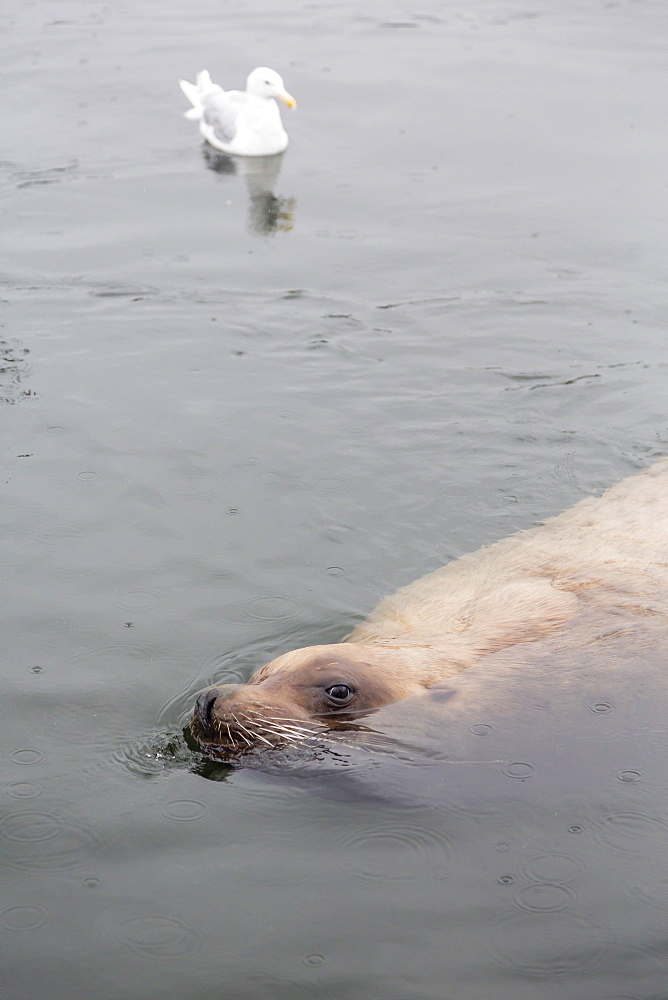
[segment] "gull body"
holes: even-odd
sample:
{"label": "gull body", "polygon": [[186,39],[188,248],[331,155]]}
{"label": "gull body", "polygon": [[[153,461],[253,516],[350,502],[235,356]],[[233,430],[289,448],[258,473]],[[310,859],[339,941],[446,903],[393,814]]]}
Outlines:
{"label": "gull body", "polygon": [[184,80],[179,81],[181,90],[194,106],[185,113],[185,117],[199,122],[201,134],[212,147],[226,153],[250,156],[266,156],[283,152],[287,147],[289,139],[282,123],[276,98],[292,109],[297,105],[294,99],[286,90],[281,75],[266,66],[253,69],[247,78],[245,91],[226,91],[212,81],[207,70],[199,72],[194,84]]}

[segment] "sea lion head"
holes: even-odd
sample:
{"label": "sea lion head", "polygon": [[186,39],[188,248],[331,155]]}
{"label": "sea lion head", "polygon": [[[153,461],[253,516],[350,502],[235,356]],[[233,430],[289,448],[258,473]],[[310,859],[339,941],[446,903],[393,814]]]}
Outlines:
{"label": "sea lion head", "polygon": [[282,655],[256,671],[246,684],[229,684],[210,688],[198,698],[190,723],[192,735],[204,749],[235,755],[257,749],[297,744],[327,729],[344,727],[383,706],[421,691],[435,680],[428,650],[422,651],[413,647],[393,647],[370,644],[341,643],[302,648]]}

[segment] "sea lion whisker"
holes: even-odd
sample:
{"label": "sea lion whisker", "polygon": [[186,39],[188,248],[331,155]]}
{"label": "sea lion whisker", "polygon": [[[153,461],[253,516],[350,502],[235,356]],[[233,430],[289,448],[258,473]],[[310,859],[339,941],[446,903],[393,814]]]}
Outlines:
{"label": "sea lion whisker", "polygon": [[244,741],[247,745],[252,747],[252,742],[243,734],[248,733],[249,737],[252,735],[239,721],[235,715],[232,715],[231,717],[233,724],[239,731],[239,735]]}
{"label": "sea lion whisker", "polygon": [[[272,746],[272,743],[264,737],[261,734],[256,727],[250,730],[242,727],[248,734],[256,737],[269,746]],[[244,719],[252,725],[254,724],[255,720],[251,719],[244,715]],[[241,726],[241,722],[237,724]]]}
{"label": "sea lion whisker", "polygon": [[[224,744],[225,740],[223,733],[223,725],[222,720],[212,720],[212,727],[215,733],[217,732],[220,742]],[[236,749],[236,744],[233,738],[228,725],[225,720],[225,725],[228,733],[230,748]]]}
{"label": "sea lion whisker", "polygon": [[245,713],[240,713],[240,718],[250,727],[249,731],[254,732],[257,730],[261,731],[270,731],[271,727],[267,725],[267,716],[262,715],[251,714],[247,712]]}
{"label": "sea lion whisker", "polygon": [[275,744],[265,736],[273,737],[274,743],[278,737],[292,742],[301,741],[312,735],[311,730],[303,727],[287,726],[283,724],[284,720],[278,717],[268,717],[252,715],[247,712],[232,716],[233,722],[240,730],[239,734],[247,744],[247,736],[258,739],[270,747]]}
{"label": "sea lion whisker", "polygon": [[257,717],[256,715],[245,712],[241,712],[236,716],[237,720],[240,718],[247,724],[252,727],[262,722],[262,717]]}
{"label": "sea lion whisker", "polygon": [[315,732],[323,727],[314,722],[312,723],[306,720],[300,725],[295,725],[290,722],[290,720],[285,720],[279,717],[267,717],[268,721],[277,723],[285,729],[291,729],[297,732]]}
{"label": "sea lion whisker", "polygon": [[275,710],[273,706],[265,706],[263,705],[259,707],[268,714],[264,714],[262,718],[288,723],[295,723],[300,726],[313,724],[315,720],[285,716],[274,716],[267,713]]}
{"label": "sea lion whisker", "polygon": [[280,725],[266,723],[264,726],[256,728],[258,735],[263,732],[275,738],[278,737],[284,737],[290,740],[298,740],[303,738],[302,734],[291,727],[284,727]]}
{"label": "sea lion whisker", "polygon": [[308,739],[315,735],[315,732],[308,730],[296,730],[290,727],[283,727],[278,725],[273,727],[272,731],[283,734],[289,739],[297,741],[303,741]]}
{"label": "sea lion whisker", "polygon": [[269,732],[273,731],[274,726],[273,725],[274,720],[267,717],[259,716],[247,717],[249,716],[242,716],[246,722],[253,727],[254,730],[265,731]]}
{"label": "sea lion whisker", "polygon": [[254,737],[255,733],[251,730],[244,726],[242,722],[241,723],[237,717],[236,720],[236,725],[241,732],[240,733],[244,738],[244,734],[249,737]]}
{"label": "sea lion whisker", "polygon": [[279,719],[271,719],[274,725],[280,726],[288,732],[299,733],[316,733],[321,731],[325,727],[321,726],[296,726],[289,723],[287,725]]}
{"label": "sea lion whisker", "polygon": [[261,733],[257,731],[255,731],[254,736],[255,734],[256,738],[260,740],[268,746],[271,747],[273,746],[272,742],[261,735]]}
{"label": "sea lion whisker", "polygon": [[305,720],[299,723],[295,722],[287,721],[279,717],[268,717],[268,721],[300,732],[311,731],[316,731],[322,728],[322,725],[314,720]]}
{"label": "sea lion whisker", "polygon": [[278,726],[271,729],[271,732],[275,735],[279,736],[281,735],[285,736],[288,740],[294,742],[303,741],[311,737],[313,734],[309,732],[300,733],[293,730]]}

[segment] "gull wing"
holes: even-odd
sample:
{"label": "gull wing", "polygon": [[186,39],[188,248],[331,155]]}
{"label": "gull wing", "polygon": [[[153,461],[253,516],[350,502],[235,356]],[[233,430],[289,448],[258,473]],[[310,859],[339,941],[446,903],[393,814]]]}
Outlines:
{"label": "gull wing", "polygon": [[203,108],[203,120],[212,130],[216,138],[223,143],[230,143],[234,138],[237,130],[236,121],[239,113],[246,103],[246,93],[239,91],[221,91],[207,94],[202,100]]}

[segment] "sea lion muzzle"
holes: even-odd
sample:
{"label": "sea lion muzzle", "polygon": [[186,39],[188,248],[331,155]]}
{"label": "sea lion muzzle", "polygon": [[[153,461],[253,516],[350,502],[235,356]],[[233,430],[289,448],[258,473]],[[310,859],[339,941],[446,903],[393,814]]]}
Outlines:
{"label": "sea lion muzzle", "polygon": [[214,728],[212,724],[212,713],[214,705],[219,698],[224,698],[233,694],[233,693],[242,686],[238,684],[229,684],[210,688],[198,697],[194,710],[194,718],[198,726],[199,731],[202,737],[208,736],[213,737],[214,732]]}

